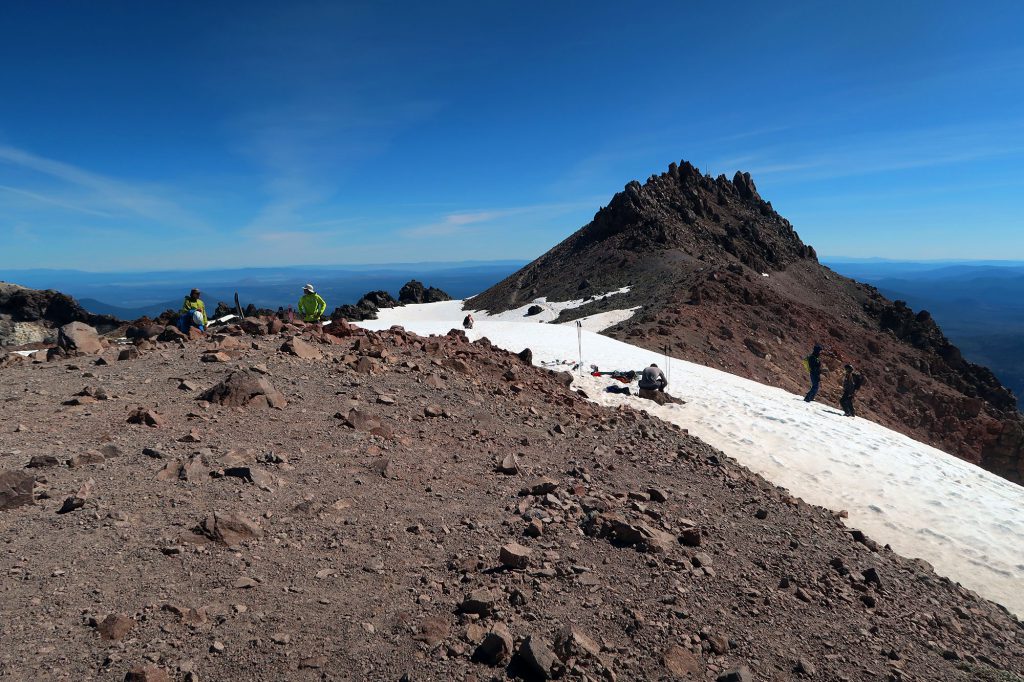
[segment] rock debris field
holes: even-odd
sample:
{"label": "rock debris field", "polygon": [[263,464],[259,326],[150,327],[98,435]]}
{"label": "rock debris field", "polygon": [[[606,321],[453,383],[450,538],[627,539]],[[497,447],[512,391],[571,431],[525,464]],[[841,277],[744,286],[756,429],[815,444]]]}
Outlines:
{"label": "rock debris field", "polygon": [[801,680],[1024,680],[1024,627],[1005,610],[845,526],[842,518],[791,496],[678,428],[637,410],[597,406],[569,388],[571,376],[544,371],[484,340],[469,343],[461,333],[425,338],[396,329],[371,333],[337,321],[322,332],[248,319],[201,340],[161,336],[87,355],[54,354],[50,361],[12,360],[0,372],[0,643],[0,679],[111,680]]}

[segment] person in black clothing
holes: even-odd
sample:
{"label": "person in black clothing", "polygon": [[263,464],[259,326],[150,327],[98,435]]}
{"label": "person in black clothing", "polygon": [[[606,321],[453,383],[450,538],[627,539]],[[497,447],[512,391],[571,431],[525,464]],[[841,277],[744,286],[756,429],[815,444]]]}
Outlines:
{"label": "person in black clothing", "polygon": [[854,396],[863,383],[863,378],[861,374],[855,372],[851,364],[844,365],[845,374],[843,384],[843,393],[839,402],[844,411],[844,415],[850,417],[855,417]]}
{"label": "person in black clothing", "polygon": [[804,399],[807,402],[813,402],[819,390],[821,373],[821,362],[820,355],[823,348],[817,344],[813,347],[812,353],[805,359],[806,365],[810,375],[811,385],[810,389]]}

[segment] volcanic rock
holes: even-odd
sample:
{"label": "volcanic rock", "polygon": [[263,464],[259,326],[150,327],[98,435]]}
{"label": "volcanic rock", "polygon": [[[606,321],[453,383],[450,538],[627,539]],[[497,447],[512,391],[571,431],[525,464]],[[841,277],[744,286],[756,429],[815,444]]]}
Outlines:
{"label": "volcanic rock", "polygon": [[263,533],[259,526],[240,515],[235,513],[223,513],[215,512],[203,520],[197,530],[202,534],[229,547],[237,547],[243,542],[261,538]]}
{"label": "volcanic rock", "polygon": [[31,505],[33,501],[33,490],[36,478],[18,471],[0,470],[0,511],[10,510],[20,506]]}
{"label": "volcanic rock", "polygon": [[287,401],[282,394],[275,389],[266,378],[248,370],[235,370],[226,379],[200,395],[200,399],[216,404],[232,407],[238,406],[282,408],[287,406]]}

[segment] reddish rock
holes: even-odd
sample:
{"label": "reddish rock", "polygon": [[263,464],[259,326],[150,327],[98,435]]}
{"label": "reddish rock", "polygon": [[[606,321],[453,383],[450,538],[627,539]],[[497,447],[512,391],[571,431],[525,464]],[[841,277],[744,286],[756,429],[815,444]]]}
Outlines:
{"label": "reddish rock", "polygon": [[164,425],[164,418],[154,410],[149,410],[139,407],[130,413],[127,422],[131,424],[137,424],[144,425],[156,428]]}
{"label": "reddish rock", "polygon": [[57,342],[57,348],[63,353],[69,355],[96,354],[103,350],[103,345],[100,340],[96,329],[82,322],[72,322],[59,328]]}
{"label": "reddish rock", "polygon": [[314,360],[323,358],[321,351],[311,344],[298,337],[293,337],[285,342],[281,347],[281,351],[302,359]]}
{"label": "reddish rock", "polygon": [[111,614],[98,624],[97,631],[104,640],[117,641],[121,639],[131,630],[135,623],[133,619],[121,614]]}
{"label": "reddish rock", "polygon": [[124,678],[124,682],[171,682],[171,679],[165,669],[155,666],[144,666],[146,667],[135,668],[127,672]]}
{"label": "reddish rock", "polygon": [[198,529],[200,533],[215,541],[231,547],[237,547],[243,542],[261,538],[263,533],[259,526],[240,515],[235,513],[221,513],[215,512],[202,521]]}

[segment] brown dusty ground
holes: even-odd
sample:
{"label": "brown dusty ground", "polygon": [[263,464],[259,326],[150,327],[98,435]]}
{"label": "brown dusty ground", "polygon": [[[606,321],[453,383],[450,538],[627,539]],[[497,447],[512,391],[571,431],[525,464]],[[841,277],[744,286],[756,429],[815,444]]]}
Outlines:
{"label": "brown dusty ground", "polygon": [[[518,676],[528,679],[859,680],[1023,680],[1024,631],[1017,619],[916,563],[860,538],[830,513],[789,496],[694,438],[643,413],[603,409],[568,391],[558,376],[526,365],[515,356],[478,342],[359,333],[314,349],[324,357],[305,360],[279,351],[284,336],[234,337],[221,342],[228,362],[200,362],[205,343],[157,344],[139,358],[97,366],[87,357],[0,369],[0,469],[36,475],[35,503],[0,513],[0,679],[119,680],[149,665],[149,680],[487,680]],[[212,406],[196,397],[235,370],[256,367],[289,402],[284,408]],[[249,539],[226,537],[232,547],[195,532],[215,512],[223,527],[237,514]],[[125,423],[136,407],[154,410],[165,423],[157,428]],[[89,480],[94,482],[82,508],[61,515],[57,509]],[[108,399],[62,405],[87,386]],[[56,457],[56,466],[25,468],[31,457]],[[247,466],[253,482],[220,472]]]}

